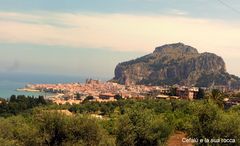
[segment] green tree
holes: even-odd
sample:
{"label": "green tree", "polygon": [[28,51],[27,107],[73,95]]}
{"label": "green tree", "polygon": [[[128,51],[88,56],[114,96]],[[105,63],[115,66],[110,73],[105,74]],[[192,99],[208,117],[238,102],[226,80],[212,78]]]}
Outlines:
{"label": "green tree", "polygon": [[16,95],[12,95],[10,98],[9,102],[16,102],[17,100],[17,99]]}
{"label": "green tree", "polygon": [[79,140],[83,142],[85,145],[92,146],[97,146],[101,140],[102,136],[102,132],[100,127],[98,125],[94,119],[91,119],[87,117],[78,117],[74,118],[70,121],[68,133],[69,140],[75,142],[79,142]]}
{"label": "green tree", "polygon": [[94,99],[94,97],[92,96],[88,96],[83,100],[85,101],[89,101]]}
{"label": "green tree", "polygon": [[173,96],[177,96],[177,88],[176,87],[172,87],[171,89],[170,87],[170,94],[168,95]]}
{"label": "green tree", "polygon": [[39,104],[46,105],[47,103],[45,99],[44,100],[44,96],[39,96],[37,102]]}
{"label": "green tree", "polygon": [[135,128],[133,124],[128,115],[125,115],[123,116],[119,119],[116,133],[116,142],[118,146],[134,146],[136,144],[135,139],[136,137]]}
{"label": "green tree", "polygon": [[76,95],[76,99],[79,100],[81,99],[81,96],[78,92]]}
{"label": "green tree", "polygon": [[235,143],[228,143],[228,145],[240,145],[240,124],[239,126],[240,119],[239,114],[235,112],[230,112],[226,113],[222,113],[220,119],[215,121],[214,126],[215,124],[214,131],[214,136],[217,136],[221,138],[228,139],[234,139],[235,141]]}
{"label": "green tree", "polygon": [[215,103],[207,101],[205,101],[204,104],[200,104],[193,109],[194,113],[194,117],[192,122],[193,128],[189,132],[191,136],[191,137],[202,138],[209,138],[207,139],[214,138],[218,138],[214,136],[217,134],[214,129],[215,129],[215,122],[220,119],[221,114],[221,110]]}
{"label": "green tree", "polygon": [[47,112],[43,113],[40,113],[36,118],[37,121],[40,121],[39,125],[41,136],[44,140],[45,144],[52,146],[56,145],[60,145],[63,143],[67,136],[66,137],[65,127],[67,123],[68,117],[61,114],[57,112]]}
{"label": "green tree", "polygon": [[108,107],[108,106],[104,104],[104,106],[103,104],[100,108],[101,115],[110,115],[111,111],[110,112],[110,107]]}
{"label": "green tree", "polygon": [[113,97],[117,100],[121,100],[122,98],[122,96],[118,94]]}
{"label": "green tree", "polygon": [[199,89],[199,90],[197,94],[197,99],[204,99],[205,95],[205,93],[204,89],[200,88]]}
{"label": "green tree", "polygon": [[36,145],[40,145],[41,141],[40,137],[38,136],[39,134],[37,127],[35,126],[25,118],[21,116],[14,116],[6,119],[1,119],[0,122],[0,141],[2,140],[7,145],[12,143],[13,145],[28,146]]}
{"label": "green tree", "polygon": [[208,100],[213,100],[219,107],[223,108],[224,106],[224,101],[223,100],[225,96],[221,91],[217,89],[213,89],[210,93],[209,92],[207,96]]}
{"label": "green tree", "polygon": [[164,119],[162,116],[156,116],[152,114],[152,111],[145,110],[139,109],[133,109],[135,110],[128,111],[127,115],[123,115],[122,119],[121,117],[118,123],[116,135],[117,135],[116,140],[117,138],[117,145],[137,145],[135,146],[142,145],[147,145],[156,146],[164,143],[174,128],[168,124]]}
{"label": "green tree", "polygon": [[47,112],[36,115],[36,121],[40,121],[39,125],[41,136],[44,140],[44,144],[51,145],[49,146],[62,145],[77,145],[96,146],[100,143],[102,136],[101,129],[98,125],[95,120],[87,117],[75,116],[69,116],[62,114],[64,113],[45,111]]}

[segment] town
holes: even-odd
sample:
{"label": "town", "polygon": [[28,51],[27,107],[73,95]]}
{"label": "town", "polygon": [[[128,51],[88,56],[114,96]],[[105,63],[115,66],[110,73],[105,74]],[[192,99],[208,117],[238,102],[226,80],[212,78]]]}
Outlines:
{"label": "town", "polygon": [[[181,99],[190,100],[199,99],[203,98],[202,92],[206,93],[211,91],[212,89],[216,89],[224,93],[230,93],[230,95],[238,91],[230,90],[230,89],[224,86],[215,86],[208,88],[189,87],[176,85],[174,86],[158,86],[136,85],[122,85],[117,83],[111,82],[102,82],[99,80],[87,79],[85,83],[76,83],[54,84],[28,84],[25,88],[20,90],[29,91],[36,91],[50,93],[54,93],[54,95],[46,97],[44,97],[59,105],[68,103],[69,104],[79,104],[86,100],[100,102],[106,102],[115,101],[120,98],[125,99],[145,99],[149,98],[158,99],[164,99],[168,100],[173,99]],[[223,99],[227,105],[238,105],[240,102],[240,100],[235,100],[239,98],[230,98],[227,96]]]}

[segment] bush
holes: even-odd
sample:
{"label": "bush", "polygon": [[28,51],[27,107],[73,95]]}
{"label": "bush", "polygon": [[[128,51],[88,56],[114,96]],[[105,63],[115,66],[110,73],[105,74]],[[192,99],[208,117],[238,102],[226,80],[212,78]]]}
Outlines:
{"label": "bush", "polygon": [[67,116],[63,114],[55,112],[46,112],[37,116],[35,120],[40,121],[39,126],[40,132],[42,137],[47,145],[78,145],[80,144],[85,145],[89,145],[93,146],[98,145],[102,137],[101,131],[103,131],[101,129],[95,120],[87,117],[75,116]]}
{"label": "bush", "polygon": [[41,142],[41,140],[39,136],[39,132],[37,128],[30,122],[27,121],[26,118],[25,118],[21,116],[15,116],[5,119],[2,118],[0,121],[0,141],[1,141],[7,145],[11,145],[12,144],[16,145],[25,146],[39,145]]}
{"label": "bush", "polygon": [[127,114],[120,117],[117,126],[116,137],[116,141],[117,145],[125,146],[130,145],[152,145],[150,146],[158,145],[164,143],[173,130],[173,128],[170,124],[165,121],[163,116],[157,116],[152,114],[152,111],[144,110],[146,111],[135,109],[133,110],[128,112]]}

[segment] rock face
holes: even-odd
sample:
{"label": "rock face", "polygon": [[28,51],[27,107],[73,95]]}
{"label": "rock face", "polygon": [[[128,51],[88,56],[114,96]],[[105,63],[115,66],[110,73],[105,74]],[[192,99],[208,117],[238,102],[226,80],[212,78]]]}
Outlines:
{"label": "rock face", "polygon": [[172,85],[176,84],[190,86],[208,87],[212,85],[221,85],[234,87],[239,86],[240,80],[238,77],[229,74],[226,70],[225,63],[222,58],[212,53],[198,53],[197,49],[190,46],[185,45],[181,43],[174,44],[170,44],[159,47],[156,48],[154,52],[145,56],[129,61],[118,64],[115,69],[115,76],[112,80],[122,84],[134,84],[157,85]]}

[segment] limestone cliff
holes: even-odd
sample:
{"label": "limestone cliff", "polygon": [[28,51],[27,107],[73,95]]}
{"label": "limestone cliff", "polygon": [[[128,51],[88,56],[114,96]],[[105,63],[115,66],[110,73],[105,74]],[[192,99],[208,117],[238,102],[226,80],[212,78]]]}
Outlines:
{"label": "limestone cliff", "polygon": [[225,63],[222,58],[212,53],[198,53],[197,49],[187,45],[180,43],[175,44],[170,44],[159,47],[156,48],[154,52],[145,56],[129,61],[118,64],[115,69],[115,77],[112,79],[115,81],[122,84],[134,84],[157,85],[172,85],[177,84],[182,85],[207,87],[213,85],[227,85],[233,87],[239,86],[240,80],[238,77],[231,75],[226,71]]}

